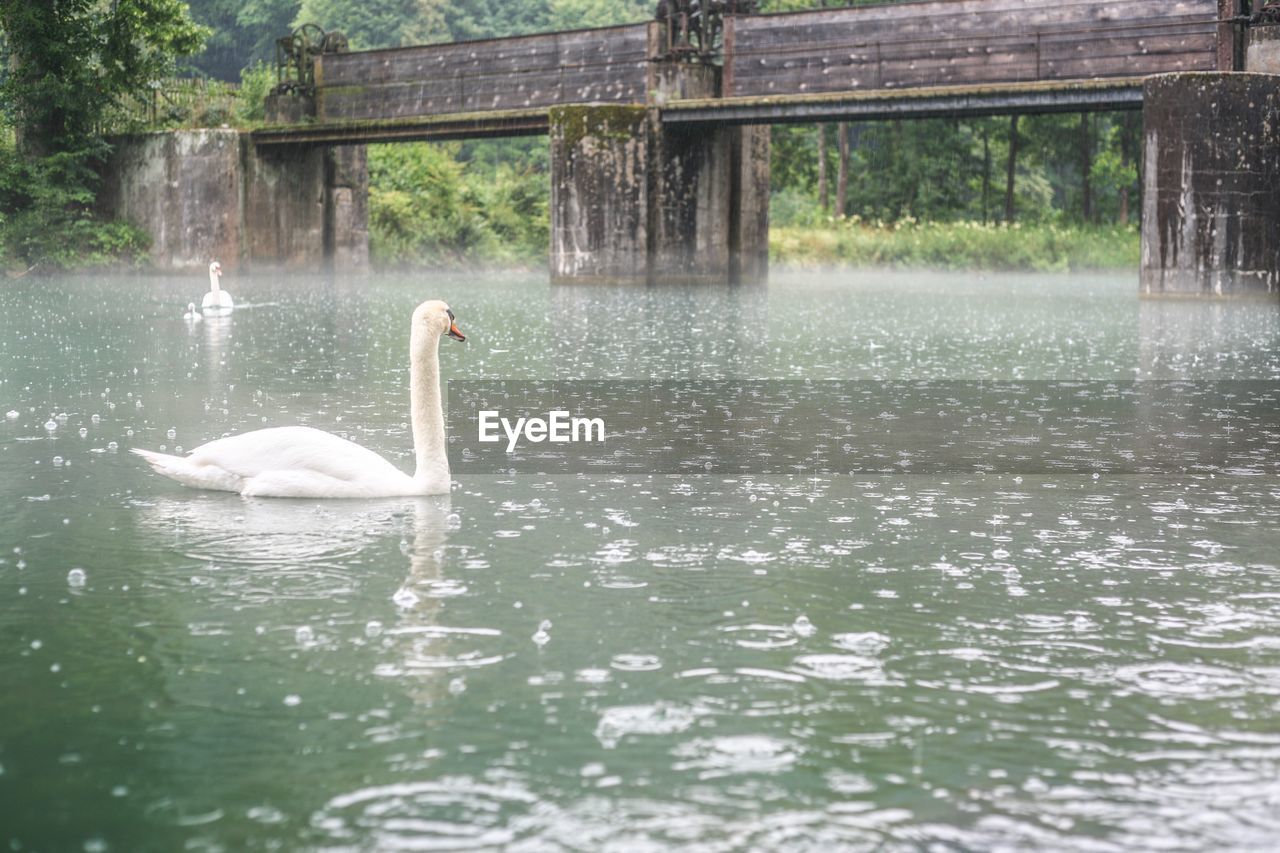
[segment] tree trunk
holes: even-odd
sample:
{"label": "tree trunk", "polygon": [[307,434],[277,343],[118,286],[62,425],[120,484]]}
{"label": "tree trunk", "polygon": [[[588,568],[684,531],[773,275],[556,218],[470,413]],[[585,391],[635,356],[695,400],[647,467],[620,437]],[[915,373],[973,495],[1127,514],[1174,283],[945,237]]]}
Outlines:
{"label": "tree trunk", "polygon": [[1013,222],[1015,213],[1015,188],[1016,166],[1018,147],[1018,133],[1019,115],[1011,115],[1007,166],[1005,204],[1004,219],[1007,224]]}
{"label": "tree trunk", "polygon": [[1093,159],[1091,125],[1089,113],[1082,113],[1080,119],[1080,133],[1079,137],[1080,151],[1080,163],[1082,182],[1082,220],[1086,223],[1093,222],[1093,198],[1091,176]]}
{"label": "tree trunk", "polygon": [[850,146],[848,128],[848,123],[837,123],[839,162],[837,181],[837,191],[836,210],[838,216],[845,216],[847,212],[848,178],[850,154]]}
{"label": "tree trunk", "polygon": [[825,212],[829,210],[830,204],[828,181],[827,146],[827,124],[818,124],[818,191],[820,207]]}

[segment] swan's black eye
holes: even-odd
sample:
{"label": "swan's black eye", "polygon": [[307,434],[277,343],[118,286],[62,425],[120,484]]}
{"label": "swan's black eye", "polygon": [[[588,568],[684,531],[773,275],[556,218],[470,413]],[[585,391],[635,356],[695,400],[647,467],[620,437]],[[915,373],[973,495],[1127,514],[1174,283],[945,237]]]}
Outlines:
{"label": "swan's black eye", "polygon": [[457,319],[451,309],[446,309],[446,313],[447,313],[450,320],[453,321]]}

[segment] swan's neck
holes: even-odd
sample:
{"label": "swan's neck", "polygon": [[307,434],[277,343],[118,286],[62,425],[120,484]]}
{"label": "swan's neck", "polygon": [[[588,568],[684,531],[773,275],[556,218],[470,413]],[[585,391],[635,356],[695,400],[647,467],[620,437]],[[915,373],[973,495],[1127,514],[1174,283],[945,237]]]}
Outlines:
{"label": "swan's neck", "polygon": [[439,375],[438,350],[439,337],[415,328],[411,342],[410,372],[411,384],[411,414],[416,460],[415,480],[426,483],[449,478],[449,467],[446,453],[445,436]]}
{"label": "swan's neck", "polygon": [[215,293],[220,291],[219,277],[212,269],[209,274],[211,291]]}

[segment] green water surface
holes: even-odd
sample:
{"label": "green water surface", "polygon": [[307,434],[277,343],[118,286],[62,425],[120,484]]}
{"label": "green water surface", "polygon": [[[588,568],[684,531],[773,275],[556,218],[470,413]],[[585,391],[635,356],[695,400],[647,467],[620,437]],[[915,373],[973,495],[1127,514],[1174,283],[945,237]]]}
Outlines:
{"label": "green water surface", "polygon": [[1267,477],[915,476],[836,479],[601,476],[460,478],[448,498],[362,502],[269,501],[187,490],[149,472],[127,449],[191,447],[227,433],[297,422],[340,433],[411,468],[407,402],[407,316],[425,298],[446,298],[470,342],[441,345],[444,378],[806,379],[1280,379],[1280,304],[1139,301],[1133,278],[779,273],[767,289],[548,287],[544,276],[430,274],[363,279],[226,277],[240,307],[229,320],[183,323],[183,309],[204,291],[203,276],[27,280],[0,286],[0,845],[16,851],[279,850],[1266,850],[1280,837],[1280,484]]}

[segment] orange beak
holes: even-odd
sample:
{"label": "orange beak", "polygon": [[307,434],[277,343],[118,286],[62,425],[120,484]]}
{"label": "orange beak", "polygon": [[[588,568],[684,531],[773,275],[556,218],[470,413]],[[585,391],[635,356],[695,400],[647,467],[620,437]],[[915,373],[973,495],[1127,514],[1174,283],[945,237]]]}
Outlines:
{"label": "orange beak", "polygon": [[466,338],[465,336],[458,328],[455,321],[451,320],[449,331],[447,332],[448,336],[461,342],[465,342]]}

